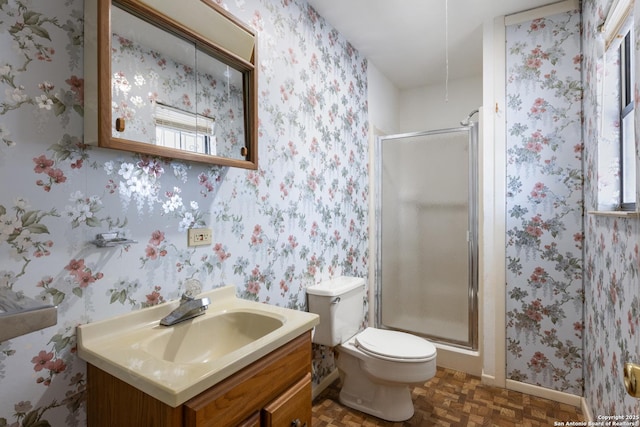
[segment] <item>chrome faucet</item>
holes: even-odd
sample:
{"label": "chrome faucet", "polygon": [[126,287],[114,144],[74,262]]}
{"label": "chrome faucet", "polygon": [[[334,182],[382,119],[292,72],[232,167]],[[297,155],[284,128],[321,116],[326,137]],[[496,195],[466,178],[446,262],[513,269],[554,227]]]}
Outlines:
{"label": "chrome faucet", "polygon": [[160,320],[160,325],[167,326],[172,326],[176,324],[193,318],[203,314],[210,303],[210,299],[205,297],[203,298],[195,299],[184,294],[183,294],[180,300],[180,305],[169,314]]}

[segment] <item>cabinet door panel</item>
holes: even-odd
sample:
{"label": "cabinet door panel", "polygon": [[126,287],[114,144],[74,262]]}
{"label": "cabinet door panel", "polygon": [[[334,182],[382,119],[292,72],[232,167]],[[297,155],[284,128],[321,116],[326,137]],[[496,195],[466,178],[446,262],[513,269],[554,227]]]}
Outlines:
{"label": "cabinet door panel", "polygon": [[87,364],[87,427],[110,427],[114,426],[123,427],[182,427],[182,407],[173,408],[91,364]]}
{"label": "cabinet door panel", "polygon": [[262,412],[262,425],[266,427],[311,426],[311,402],[312,396],[311,375],[307,374],[306,376],[284,393],[266,406]]}
{"label": "cabinet door panel", "polygon": [[[311,367],[311,344],[310,333],[307,332],[223,381],[217,385],[184,403],[185,427],[235,427],[250,414],[259,411],[275,397],[283,394],[301,379],[308,375]],[[311,398],[307,404],[311,407]]]}
{"label": "cabinet door panel", "polygon": [[238,424],[238,427],[261,427],[260,418],[260,412],[255,412],[253,415]]}

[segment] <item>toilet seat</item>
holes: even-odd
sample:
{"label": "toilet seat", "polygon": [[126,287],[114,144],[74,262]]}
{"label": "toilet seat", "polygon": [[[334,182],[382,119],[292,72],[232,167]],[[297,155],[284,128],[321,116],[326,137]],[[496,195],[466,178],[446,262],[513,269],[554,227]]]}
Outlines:
{"label": "toilet seat", "polygon": [[396,331],[379,329],[369,327],[356,335],[354,342],[355,346],[362,352],[381,359],[390,361],[407,362],[426,362],[435,358],[436,354],[436,348],[432,343],[422,338],[407,333]]}

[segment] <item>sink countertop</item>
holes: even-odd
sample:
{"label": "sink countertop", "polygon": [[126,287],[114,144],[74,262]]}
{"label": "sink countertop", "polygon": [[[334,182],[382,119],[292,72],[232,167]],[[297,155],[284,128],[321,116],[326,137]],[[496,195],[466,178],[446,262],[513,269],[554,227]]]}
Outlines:
{"label": "sink countertop", "polygon": [[[179,300],[139,310],[109,319],[77,326],[78,356],[84,360],[170,406],[176,407],[285,344],[301,334],[310,330],[319,323],[319,317],[315,314],[236,298],[235,286],[226,286],[201,294],[197,298],[208,297],[212,301],[205,314],[174,326],[165,327],[159,325],[159,320],[179,306]],[[146,350],[144,344],[155,336],[169,328],[196,326],[207,318],[226,313],[240,311],[258,313],[279,319],[283,322],[282,326],[249,344],[220,357],[195,363],[177,363],[168,361]],[[215,346],[215,336],[211,343]]]}

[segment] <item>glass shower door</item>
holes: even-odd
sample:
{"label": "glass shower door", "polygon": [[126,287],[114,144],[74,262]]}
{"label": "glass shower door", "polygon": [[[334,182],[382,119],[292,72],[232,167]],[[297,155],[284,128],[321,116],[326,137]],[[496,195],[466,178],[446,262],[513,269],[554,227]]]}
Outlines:
{"label": "glass shower door", "polygon": [[474,126],[460,128],[385,137],[379,139],[378,198],[378,323],[383,327],[411,332],[444,342],[471,348],[476,348],[477,323],[476,296],[477,278],[475,256],[476,235],[475,194],[475,143],[471,137]]}

